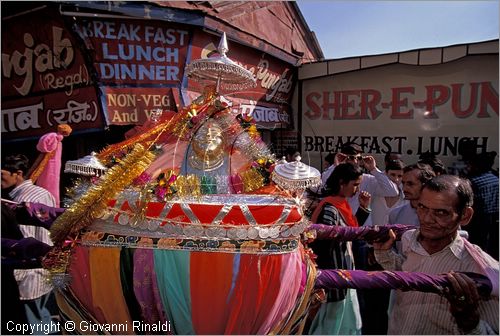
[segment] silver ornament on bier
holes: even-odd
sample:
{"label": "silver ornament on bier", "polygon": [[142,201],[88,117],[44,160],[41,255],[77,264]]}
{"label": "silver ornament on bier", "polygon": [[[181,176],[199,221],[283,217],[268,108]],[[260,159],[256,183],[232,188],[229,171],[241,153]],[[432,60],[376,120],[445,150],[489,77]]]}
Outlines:
{"label": "silver ornament on bier", "polygon": [[102,164],[96,156],[96,152],[92,152],[91,154],[77,160],[69,161],[66,162],[64,172],[67,173],[71,173],[86,176],[94,176],[98,177],[103,175],[108,168]]}
{"label": "silver ornament on bier", "polygon": [[271,177],[274,182],[283,189],[296,191],[318,186],[321,182],[321,174],[316,168],[309,166],[301,162],[301,157],[297,156],[295,160],[296,161],[277,164],[273,172]]}
{"label": "silver ornament on bier", "polygon": [[256,87],[256,80],[251,72],[233,61],[225,55],[228,50],[226,35],[224,32],[219,43],[218,50],[219,54],[217,56],[201,59],[193,60],[187,67],[187,73],[188,77],[200,80],[215,80],[217,87],[216,89],[218,93],[221,88],[227,91],[236,91]]}

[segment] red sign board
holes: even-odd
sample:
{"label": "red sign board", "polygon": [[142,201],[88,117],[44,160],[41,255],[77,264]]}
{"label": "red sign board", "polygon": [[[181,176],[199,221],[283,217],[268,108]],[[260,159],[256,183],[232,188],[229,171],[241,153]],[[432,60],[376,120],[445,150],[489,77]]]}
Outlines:
{"label": "red sign board", "polygon": [[19,98],[46,91],[55,91],[62,90],[70,97],[77,87],[90,85],[90,76],[82,55],[80,52],[76,41],[67,29],[59,14],[49,9],[43,9],[25,15],[21,18],[2,19],[2,99],[11,97]]}
{"label": "red sign board", "polygon": [[1,121],[2,140],[26,138],[40,136],[48,132],[46,130],[55,130],[58,124],[69,124],[74,131],[95,128],[103,128],[104,125],[102,117],[102,113],[93,87],[88,87],[75,90],[71,96],[67,96],[64,92],[57,92],[38,97],[28,97],[23,99],[7,101],[2,101]]}
{"label": "red sign board", "polygon": [[[271,129],[282,128],[288,128],[292,127],[292,117],[290,107],[288,104],[276,104],[259,101],[255,101],[243,98],[240,98],[234,95],[224,95],[221,99],[226,102],[227,102],[234,114],[250,115],[253,119],[259,128],[267,128]],[[187,91],[188,100],[192,101],[197,98],[200,94],[193,91]]]}
{"label": "red sign board", "polygon": [[151,115],[158,110],[167,111],[177,111],[177,109],[172,90],[172,88],[122,88],[102,87],[101,90],[106,103],[104,105],[105,113],[108,119],[108,124],[117,125],[137,124],[140,125],[151,119]]}
{"label": "red sign board", "polygon": [[142,21],[122,19],[118,20],[110,19],[88,19],[78,18],[76,30],[85,43],[85,47],[90,50],[97,73],[101,84],[115,84],[136,86],[154,84],[162,84],[179,85],[182,80],[185,63],[190,36],[190,32],[183,26],[165,22]]}

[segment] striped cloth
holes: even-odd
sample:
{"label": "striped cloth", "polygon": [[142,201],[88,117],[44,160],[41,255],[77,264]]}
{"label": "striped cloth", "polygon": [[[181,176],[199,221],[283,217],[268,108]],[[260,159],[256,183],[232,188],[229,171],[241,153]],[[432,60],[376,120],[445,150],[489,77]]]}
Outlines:
{"label": "striped cloth", "polygon": [[[36,269],[18,270],[13,271],[18,282],[21,300],[32,300],[40,297],[45,294],[49,293],[52,289],[52,285],[47,280],[48,272],[41,268]],[[10,198],[17,202],[34,202],[43,204],[48,206],[55,207],[56,203],[54,197],[46,190],[33,184],[31,180],[26,180],[9,193]],[[32,237],[49,245],[53,245],[49,235],[49,231],[44,228],[26,225],[20,225],[20,228],[25,238]]]}
{"label": "striped cloth", "polygon": [[[411,272],[420,272],[430,274],[442,274],[453,270],[457,272],[471,272],[484,274],[484,268],[475,260],[478,256],[472,256],[465,245],[464,240],[458,235],[452,243],[440,252],[429,255],[417,240],[419,229],[405,232],[402,237],[403,255],[396,254],[393,250],[383,251],[375,251],[376,260],[387,270],[401,270]],[[395,301],[390,313],[388,334],[398,334],[407,335],[418,334],[422,335],[429,334],[462,334],[449,310],[450,305],[446,298],[436,294],[415,291],[409,292],[396,290]],[[481,300],[479,304],[479,313],[481,317],[481,321],[476,329],[472,330],[471,334],[498,334],[499,328],[498,316],[499,312],[499,305],[498,296],[493,296],[488,300]],[[485,261],[498,269],[498,262],[480,250]]]}

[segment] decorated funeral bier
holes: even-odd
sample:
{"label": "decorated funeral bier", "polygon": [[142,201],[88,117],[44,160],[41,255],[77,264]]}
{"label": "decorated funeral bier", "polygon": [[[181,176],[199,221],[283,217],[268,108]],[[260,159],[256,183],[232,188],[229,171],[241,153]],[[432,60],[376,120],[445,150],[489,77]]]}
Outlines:
{"label": "decorated funeral bier", "polygon": [[100,163],[108,167],[104,175],[86,188],[80,188],[74,202],[56,221],[50,231],[56,247],[45,259],[45,266],[51,271],[53,283],[58,284],[57,298],[63,318],[75,321],[93,321],[100,324],[121,324],[122,328],[118,333],[145,333],[133,324],[140,320],[143,325],[168,326],[173,334],[262,334],[272,332],[290,333],[304,313],[313,283],[315,268],[308,268],[304,262],[299,241],[300,236],[308,224],[303,217],[299,195],[301,191],[320,182],[320,173],[301,162],[276,164],[274,156],[262,140],[250,116],[233,114],[226,101],[218,92],[253,87],[255,80],[250,72],[233,62],[226,56],[227,44],[224,34],[219,47],[219,56],[193,61],[187,68],[189,76],[202,82],[211,81],[200,96],[184,109],[168,120],[157,115],[141,133],[123,142],[109,146],[96,155],[91,155],[92,166],[72,162],[66,166],[68,172],[105,172]]}

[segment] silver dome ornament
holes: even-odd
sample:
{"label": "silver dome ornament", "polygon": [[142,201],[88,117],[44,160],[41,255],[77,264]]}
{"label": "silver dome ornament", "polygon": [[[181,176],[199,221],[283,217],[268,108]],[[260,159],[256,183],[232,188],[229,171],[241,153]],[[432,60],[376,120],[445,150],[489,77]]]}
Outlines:
{"label": "silver dome ornament", "polygon": [[85,176],[94,176],[98,177],[103,175],[108,168],[101,163],[96,156],[96,152],[92,152],[91,154],[84,157],[80,159],[66,162],[65,165],[64,173],[72,173]]}
{"label": "silver dome ornament", "polygon": [[319,186],[321,182],[321,174],[316,168],[309,166],[301,162],[301,157],[297,155],[295,161],[276,165],[271,177],[273,182],[285,190],[298,191],[307,189],[307,188]]}
{"label": "silver dome ornament", "polygon": [[226,37],[226,33],[224,32],[219,43],[218,49],[219,55],[203,59],[194,60],[186,67],[188,77],[200,80],[211,80],[216,82],[216,91],[219,92],[221,88],[227,91],[237,91],[255,87],[256,85],[256,80],[251,72],[227,57],[226,54],[229,51]]}
{"label": "silver dome ornament", "polygon": [[285,164],[289,162],[287,161],[285,156],[281,156],[283,157],[278,161],[276,162],[277,166],[279,164]]}

